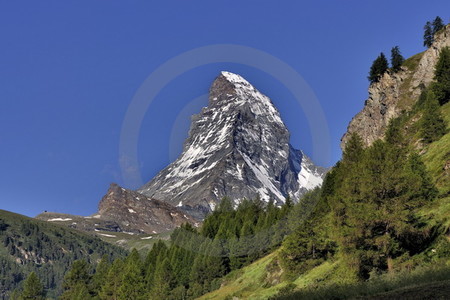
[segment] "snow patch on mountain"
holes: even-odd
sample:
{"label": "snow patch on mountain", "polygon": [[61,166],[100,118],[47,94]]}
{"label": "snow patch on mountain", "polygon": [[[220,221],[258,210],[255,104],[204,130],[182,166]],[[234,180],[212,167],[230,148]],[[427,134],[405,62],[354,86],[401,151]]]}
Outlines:
{"label": "snow patch on mountain", "polygon": [[229,197],[237,204],[243,198],[254,198],[258,196],[264,201],[272,199],[279,204],[283,203],[287,196],[298,197],[305,192],[321,184],[326,170],[316,166],[300,151],[293,149],[289,142],[290,135],[277,110],[270,99],[259,91],[240,75],[223,71],[213,83],[211,87],[208,107],[204,107],[199,114],[193,116],[188,138],[185,142],[183,151],[179,158],[162,171],[138,191],[146,196],[162,200],[179,207],[189,213],[202,215],[214,209],[224,196]]}

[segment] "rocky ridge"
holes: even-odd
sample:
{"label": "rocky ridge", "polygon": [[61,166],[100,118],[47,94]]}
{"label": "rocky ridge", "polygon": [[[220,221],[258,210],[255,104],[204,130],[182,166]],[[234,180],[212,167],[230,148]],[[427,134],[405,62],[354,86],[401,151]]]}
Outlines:
{"label": "rocky ridge", "polygon": [[158,174],[148,183],[141,187],[138,192],[153,198],[162,200],[180,208],[199,218],[212,211],[225,195],[236,202],[236,206],[243,197],[249,199],[257,197],[266,202],[272,199],[279,204],[283,203],[288,195],[296,199],[305,192],[321,184],[326,170],[315,166],[303,152],[295,149],[289,143],[290,135],[277,110],[269,98],[260,92],[241,76],[228,72],[221,72],[210,88],[209,103],[201,112],[193,117],[188,137],[185,142],[183,152],[179,158]]}
{"label": "rocky ridge", "polygon": [[92,216],[84,217],[58,213],[44,212],[35,218],[89,232],[123,232],[131,234],[155,234],[172,230],[184,223],[189,223],[195,226],[199,224],[192,217],[165,202],[149,198],[134,191],[123,188],[113,183],[104,197],[100,200],[98,212]]}
{"label": "rocky ridge", "polygon": [[440,50],[444,47],[450,47],[450,25],[447,25],[442,31],[436,34],[434,43],[429,49],[408,59],[400,71],[396,73],[388,72],[383,75],[379,82],[374,83],[369,86],[369,97],[365,102],[364,107],[350,122],[348,126],[347,131],[341,139],[341,148],[344,149],[346,143],[349,139],[352,133],[358,133],[366,146],[370,145],[376,140],[383,137],[388,124],[390,120],[398,116],[404,111],[411,107],[418,99],[423,89],[429,85],[433,79],[434,75],[434,67],[437,62]]}

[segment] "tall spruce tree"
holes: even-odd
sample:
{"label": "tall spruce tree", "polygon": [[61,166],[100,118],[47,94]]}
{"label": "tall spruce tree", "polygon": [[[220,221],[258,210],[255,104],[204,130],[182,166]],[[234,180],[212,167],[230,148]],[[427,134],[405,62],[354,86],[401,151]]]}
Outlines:
{"label": "tall spruce tree", "polygon": [[450,100],[450,47],[445,47],[441,49],[438,61],[435,67],[435,72],[434,81],[432,85],[432,89],[438,102],[442,105],[446,103]]}
{"label": "tall spruce tree", "polygon": [[27,278],[24,283],[23,291],[20,298],[24,300],[30,300],[28,299],[38,300],[45,299],[44,294],[44,288],[40,280],[36,274],[36,273],[32,272]]}
{"label": "tall spruce tree", "polygon": [[118,294],[120,299],[130,299],[137,300],[142,299],[147,299],[146,294],[145,286],[144,277],[142,266],[142,262],[138,251],[134,248],[125,261],[125,265],[121,273],[122,279],[121,286],[119,287]]}
{"label": "tall spruce tree", "polygon": [[400,49],[399,51],[399,46],[396,46],[391,49],[391,63],[392,69],[394,72],[398,72],[401,68],[402,65],[404,61],[404,57],[401,54]]}
{"label": "tall spruce tree", "polygon": [[64,291],[62,295],[61,294],[61,299],[84,299],[82,298],[88,299],[93,292],[91,289],[91,279],[90,268],[88,264],[85,260],[76,260],[72,265],[71,269],[66,275],[64,279],[63,287]]}
{"label": "tall spruce tree", "polygon": [[424,27],[423,43],[423,47],[424,46],[428,48],[433,44],[434,40],[434,33],[433,28],[431,22],[427,21],[427,22]]}
{"label": "tall spruce tree", "polygon": [[433,90],[428,91],[426,102],[424,106],[424,111],[421,122],[421,135],[425,143],[430,143],[439,139],[446,134],[447,130],[447,125],[440,111],[440,107]]}
{"label": "tall spruce tree", "polygon": [[171,291],[175,286],[177,284],[173,275],[173,271],[172,267],[168,258],[162,258],[164,259],[159,258],[158,261],[154,276],[154,283],[151,289],[150,294],[150,299],[168,299]]}
{"label": "tall spruce tree", "polygon": [[96,268],[95,273],[92,278],[93,287],[92,287],[96,295],[100,292],[101,288],[104,284],[108,274],[110,266],[110,262],[108,257],[109,256],[105,254],[102,258],[100,262],[98,264]]}
{"label": "tall spruce tree", "polygon": [[357,137],[352,137],[344,152],[343,159],[336,171],[340,179],[329,199],[335,230],[333,230],[334,236],[340,247],[343,258],[350,269],[361,278],[367,279],[372,270],[390,270],[394,269],[395,258],[423,249],[426,244],[426,234],[414,216],[416,209],[433,198],[435,194],[433,185],[427,176],[423,164],[417,156],[408,155],[408,149],[402,141],[404,140],[398,122],[392,122],[385,141],[378,140],[371,146],[363,151]]}
{"label": "tall spruce tree", "polygon": [[433,20],[432,24],[433,28],[433,35],[434,35],[439,31],[445,26],[443,20],[438,16]]}
{"label": "tall spruce tree", "polygon": [[122,272],[124,268],[124,262],[120,259],[115,259],[110,268],[99,293],[100,299],[119,299],[119,289],[122,284]]}
{"label": "tall spruce tree", "polygon": [[372,83],[378,82],[385,72],[388,70],[389,66],[387,59],[383,52],[381,52],[379,56],[375,59],[370,69],[369,75],[368,78],[371,84]]}

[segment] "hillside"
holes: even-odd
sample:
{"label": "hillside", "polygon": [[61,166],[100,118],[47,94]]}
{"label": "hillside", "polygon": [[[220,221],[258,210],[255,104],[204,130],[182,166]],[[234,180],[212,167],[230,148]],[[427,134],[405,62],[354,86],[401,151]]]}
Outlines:
{"label": "hillside", "polygon": [[0,240],[2,244],[0,251],[0,298],[7,299],[8,293],[20,286],[22,281],[33,271],[37,273],[48,292],[48,297],[54,297],[62,291],[62,279],[73,261],[80,259],[84,259],[95,265],[105,254],[111,259],[126,255],[126,251],[103,241],[96,237],[79,232],[75,230],[6,211],[0,209]]}
{"label": "hillside", "polygon": [[[223,279],[220,289],[204,295],[199,299],[345,299],[349,298],[388,299],[444,299],[450,289],[450,135],[448,127],[446,133],[431,142],[424,141],[424,116],[427,112],[427,98],[423,96],[430,93],[434,73],[440,47],[448,45],[448,26],[438,36],[436,44],[425,52],[414,56],[405,61],[399,74],[386,73],[379,82],[370,86],[371,97],[362,112],[353,119],[343,140],[343,147],[354,147],[351,136],[355,133],[361,133],[361,143],[367,148],[360,154],[347,150],[342,161],[330,172],[330,178],[326,179],[320,202],[314,216],[286,239],[280,249],[242,269],[231,273]],[[354,189],[370,187],[371,191],[368,196],[376,192],[374,183],[361,180],[369,170],[364,169],[379,164],[378,177],[383,177],[385,173],[395,174],[415,153],[419,153],[416,159],[425,163],[422,175],[416,178],[422,180],[428,176],[435,189],[427,200],[416,204],[404,202],[404,209],[396,212],[402,219],[407,211],[412,222],[420,221],[410,234],[417,234],[418,241],[401,255],[393,253],[398,258],[387,260],[387,264],[374,261],[369,264],[376,267],[369,273],[354,274],[355,267],[349,267],[349,259],[342,248],[337,248],[334,253],[324,248],[327,254],[318,260],[321,240],[337,239],[339,244],[352,242],[339,239],[339,234],[350,234],[353,227],[347,227],[346,231],[336,226],[337,218],[330,210],[336,209],[336,194],[352,198]],[[384,218],[383,214],[372,213],[356,202],[342,200],[345,204],[339,208],[355,216],[353,222],[366,222],[372,218]],[[385,243],[383,236],[377,237],[376,233],[364,242],[369,248],[353,255],[363,255],[368,259],[376,253],[378,245]],[[380,163],[379,159],[386,159],[395,148],[408,153],[404,163],[398,162],[397,167]],[[382,99],[390,101],[391,113],[378,120],[373,118],[374,105],[388,107],[378,101]],[[438,108],[446,123],[450,125],[450,102]],[[368,162],[358,162],[356,167],[347,166],[352,155],[363,155]],[[404,179],[387,175],[384,189],[389,188],[390,182]],[[346,190],[348,194],[342,194],[345,188],[332,183],[340,180],[345,179],[339,185],[352,184],[351,189]],[[395,197],[385,199],[400,199],[402,194],[392,186]],[[377,125],[357,129],[364,122]],[[414,189],[414,184],[412,180],[405,188]],[[348,173],[360,174],[350,179]],[[380,98],[374,100],[375,91]],[[356,263],[364,265],[369,261]],[[365,233],[355,233],[356,237]]]}

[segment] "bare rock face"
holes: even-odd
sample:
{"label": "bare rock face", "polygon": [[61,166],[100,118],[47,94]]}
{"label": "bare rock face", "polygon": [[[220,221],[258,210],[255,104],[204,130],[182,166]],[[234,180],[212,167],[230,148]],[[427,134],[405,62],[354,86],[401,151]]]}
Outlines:
{"label": "bare rock face", "polygon": [[185,223],[190,223],[191,225],[198,226],[198,224],[192,217],[167,203],[147,197],[134,191],[123,188],[113,183],[106,194],[99,203],[99,209],[97,213],[91,216],[86,217],[59,213],[44,212],[36,217],[38,219],[66,226],[83,231],[90,232],[123,232],[131,234],[155,234],[169,231]]}
{"label": "bare rock face", "polygon": [[390,120],[398,116],[402,111],[410,109],[418,99],[424,87],[427,87],[432,81],[434,77],[434,68],[439,57],[440,50],[444,47],[450,47],[450,25],[447,25],[445,29],[438,33],[432,46],[424,52],[417,55],[409,59],[407,64],[399,72],[395,73],[387,72],[379,81],[369,86],[369,96],[365,103],[364,107],[351,121],[348,126],[347,131],[341,139],[341,147],[343,151],[352,133],[358,133],[366,146],[370,145],[376,140],[384,137],[385,131]]}
{"label": "bare rock face", "polygon": [[197,224],[195,220],[185,213],[165,202],[149,198],[134,191],[123,188],[112,183],[107,193],[102,199],[99,204],[99,209],[96,215],[100,219],[106,221],[116,222],[123,231],[141,233],[158,233],[171,230],[185,223],[189,223],[193,225]]}
{"label": "bare rock face", "polygon": [[193,117],[189,135],[185,142],[183,152],[178,159],[163,170],[137,191],[149,197],[162,200],[180,208],[198,218],[213,210],[223,197],[228,197],[238,203],[242,198],[253,199],[258,196],[264,201],[274,200],[278,204],[283,203],[288,195],[296,199],[305,192],[321,184],[326,170],[316,166],[300,151],[293,149],[289,142],[290,135],[277,110],[269,98],[261,93],[247,81],[239,75],[223,71],[213,83],[210,90],[208,107],[203,108],[201,112]]}

